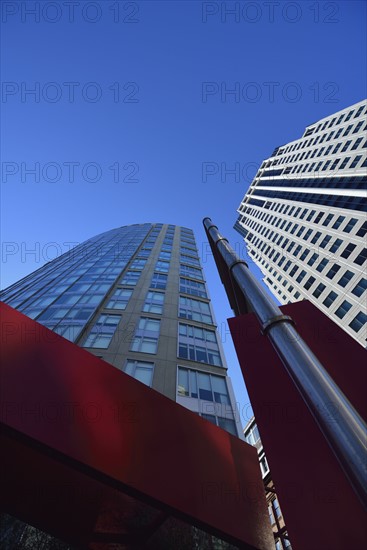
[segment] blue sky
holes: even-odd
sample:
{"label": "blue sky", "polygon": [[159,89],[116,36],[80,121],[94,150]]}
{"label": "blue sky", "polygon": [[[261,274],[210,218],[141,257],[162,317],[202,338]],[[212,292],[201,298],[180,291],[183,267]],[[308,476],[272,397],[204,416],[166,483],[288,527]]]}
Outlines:
{"label": "blue sky", "polygon": [[[150,221],[183,225],[195,230],[238,403],[245,411],[248,398],[233,348],[226,330],[226,318],[232,315],[202,230],[202,218],[209,215],[238,252],[245,253],[240,237],[233,229],[237,208],[259,164],[277,147],[302,135],[305,126],[366,97],[366,3],[362,1],[242,2],[159,1],[127,2],[77,2],[67,5],[62,2],[2,1],[2,207],[2,289],[69,248],[67,243],[75,243],[117,226]],[[248,412],[243,414],[242,423],[248,421]],[[36,169],[36,176],[26,170]]]}

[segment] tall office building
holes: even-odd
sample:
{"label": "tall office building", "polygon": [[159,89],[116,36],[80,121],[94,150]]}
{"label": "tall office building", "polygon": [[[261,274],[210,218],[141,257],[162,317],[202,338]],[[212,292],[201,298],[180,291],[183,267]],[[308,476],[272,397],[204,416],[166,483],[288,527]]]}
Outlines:
{"label": "tall office building", "polygon": [[116,367],[229,432],[243,438],[241,425],[235,411],[235,400],[220,342],[208,293],[200,263],[193,233],[190,229],[169,225],[147,223],[117,228],[90,239],[50,262],[2,292],[1,300],[57,333],[105,360]]}
{"label": "tall office building", "polygon": [[234,227],[244,238],[248,248],[249,255],[262,271],[265,283],[282,304],[307,298],[329,316],[362,345],[366,346],[367,328],[366,291],[367,286],[366,269],[367,250],[365,237],[367,232],[366,209],[367,205],[366,184],[367,157],[366,118],[367,102],[363,101],[308,126],[301,138],[276,148],[270,157],[262,163],[238,209],[239,215]]}

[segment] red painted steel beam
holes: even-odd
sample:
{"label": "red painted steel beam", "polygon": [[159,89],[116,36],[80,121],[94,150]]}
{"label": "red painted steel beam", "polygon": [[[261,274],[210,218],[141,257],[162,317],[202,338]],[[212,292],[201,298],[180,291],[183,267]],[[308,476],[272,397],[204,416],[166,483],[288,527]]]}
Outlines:
{"label": "red painted steel beam", "polygon": [[[298,550],[342,550],[367,547],[367,537],[364,509],[330,448],[269,340],[261,334],[261,327],[253,313],[229,319],[230,329],[265,451],[292,545]],[[342,329],[307,300],[281,307],[283,313],[292,317],[296,323],[297,330],[362,417],[366,419],[367,352]],[[338,422],[338,410],[334,403],[323,403],[331,422]]]}

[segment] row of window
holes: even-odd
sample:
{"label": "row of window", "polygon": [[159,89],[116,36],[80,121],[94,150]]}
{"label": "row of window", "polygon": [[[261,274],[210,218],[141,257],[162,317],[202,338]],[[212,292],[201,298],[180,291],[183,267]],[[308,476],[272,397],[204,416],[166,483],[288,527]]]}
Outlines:
{"label": "row of window", "polygon": [[[290,216],[299,219],[304,219],[318,225],[325,215],[322,225],[327,227],[335,217],[336,218],[331,228],[338,229],[347,217],[328,212],[320,211],[307,207],[305,208],[280,202],[269,202],[264,204],[264,208],[260,209],[256,208],[243,207],[242,210],[245,215],[241,218],[244,223],[249,215],[253,218],[257,218],[265,223],[275,224],[279,224],[285,220],[272,214],[269,210],[280,214],[287,215],[288,220]],[[358,221],[356,218],[348,219],[342,230],[347,233],[356,226],[356,236],[363,237],[367,234],[367,222],[362,220],[360,226],[356,225]],[[246,225],[249,227],[254,227],[249,224]],[[347,225],[349,230],[345,231]],[[353,225],[349,226],[350,222]]]}
{"label": "row of window", "polygon": [[[183,296],[179,296],[179,317],[209,324],[213,324],[213,320],[209,303]],[[150,290],[146,296],[142,311],[158,314],[162,314],[165,294],[162,292]],[[133,291],[132,289],[124,288],[117,288],[107,303],[105,307],[109,309],[114,309],[125,310]],[[58,307],[55,311],[60,315]]]}
{"label": "row of window", "polygon": [[[202,403],[199,408],[202,417],[232,434],[237,435],[236,425],[226,382],[225,377],[182,367],[178,367],[177,380],[177,396],[194,398],[202,402],[209,402],[215,404],[222,405],[220,407],[207,405],[209,403]],[[155,364],[152,362],[128,359],[123,369],[123,371],[148,386],[152,385]]]}
{"label": "row of window", "polygon": [[268,190],[260,189],[256,189],[256,196],[248,199],[249,204],[263,205],[265,203],[260,201],[255,197],[274,198],[280,200],[287,200],[295,202],[309,203],[323,206],[348,209],[366,212],[367,210],[367,199],[363,196],[354,196],[331,194],[309,193],[305,193],[293,191]]}
{"label": "row of window", "polygon": [[[182,323],[179,323],[178,336],[178,357],[194,361],[206,363],[217,366],[222,366],[222,362],[218,345],[215,331]],[[124,328],[116,336],[124,339],[128,338],[131,342],[130,351],[152,354],[157,352],[160,329],[160,319],[145,317],[141,317],[136,328],[133,336],[131,338],[130,327]],[[83,345],[85,347],[94,348],[107,349],[115,335],[118,326],[121,320],[122,316],[117,314],[102,313],[99,317],[91,329]]]}
{"label": "row of window", "polygon": [[[363,121],[359,121],[352,132],[352,126],[348,126],[343,133],[343,128],[341,128],[335,132],[331,132],[327,138],[321,139],[316,138],[315,143],[302,142],[308,149],[302,152],[296,153],[292,155],[283,156],[282,158],[273,160],[265,166],[265,168],[276,165],[286,164],[288,165],[295,162],[317,157],[324,157],[341,153],[355,151],[359,148],[366,148],[367,144],[365,137],[360,137],[342,140],[342,138],[352,135],[364,130],[362,130]],[[284,169],[276,170],[272,169],[262,171],[257,177],[283,174],[288,172]],[[318,141],[320,146],[325,140],[325,145],[322,147],[314,147]],[[333,143],[328,145],[326,144],[333,139]],[[312,149],[308,147],[313,145]],[[335,140],[339,141],[335,144]]]}

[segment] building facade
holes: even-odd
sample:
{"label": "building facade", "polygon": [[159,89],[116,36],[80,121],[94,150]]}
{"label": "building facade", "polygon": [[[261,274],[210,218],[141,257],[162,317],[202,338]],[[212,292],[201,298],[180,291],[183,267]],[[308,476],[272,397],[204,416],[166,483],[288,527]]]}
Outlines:
{"label": "building facade", "polygon": [[193,233],[190,229],[169,225],[147,223],[117,228],[92,238],[52,261],[8,288],[1,293],[1,300],[59,334],[101,358],[128,374],[236,436],[243,438],[242,430],[236,410],[235,399],[216,327],[215,320],[197,250]]}
{"label": "building facade", "polygon": [[256,447],[258,454],[259,462],[265,490],[269,516],[274,536],[276,550],[291,550],[292,548],[288,535],[282,511],[280,507],[279,502],[272,479],[271,474],[256,422],[255,417],[252,417],[244,428],[244,436],[247,443]]}
{"label": "building facade", "polygon": [[301,138],[275,149],[270,157],[262,163],[239,207],[235,229],[243,236],[248,248],[249,255],[262,271],[265,283],[281,304],[307,299],[311,301],[362,345],[366,347],[367,329],[366,292],[367,284],[366,271],[367,249],[366,241],[367,225],[366,213],[367,207],[367,155],[366,116],[367,104],[365,100],[308,126]]}

